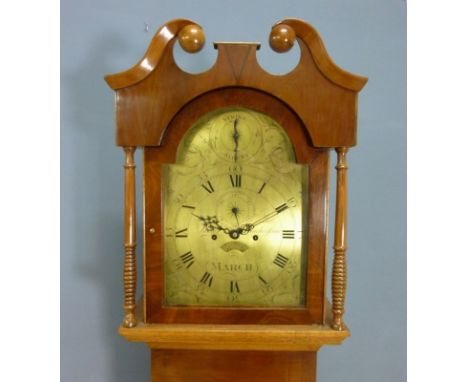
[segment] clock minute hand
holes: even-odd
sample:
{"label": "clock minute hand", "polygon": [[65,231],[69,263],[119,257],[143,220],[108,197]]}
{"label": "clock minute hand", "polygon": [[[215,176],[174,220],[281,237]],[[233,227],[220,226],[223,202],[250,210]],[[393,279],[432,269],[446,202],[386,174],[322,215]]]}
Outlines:
{"label": "clock minute hand", "polygon": [[287,202],[282,204],[275,208],[275,210],[260,218],[250,224],[245,224],[242,228],[242,234],[245,234],[252,230],[252,229],[260,224],[273,218],[279,214],[287,209],[296,205],[295,199],[291,197]]}
{"label": "clock minute hand", "polygon": [[253,222],[250,226],[253,228],[258,225],[268,220],[269,220],[277,215],[278,215],[279,211],[278,213],[276,210],[266,215],[261,218],[260,218]]}

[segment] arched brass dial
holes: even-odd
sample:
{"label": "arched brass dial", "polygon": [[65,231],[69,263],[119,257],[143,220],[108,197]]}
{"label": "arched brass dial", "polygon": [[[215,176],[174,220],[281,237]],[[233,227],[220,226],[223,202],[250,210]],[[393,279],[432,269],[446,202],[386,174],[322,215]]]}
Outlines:
{"label": "arched brass dial", "polygon": [[243,108],[222,109],[203,118],[189,130],[180,145],[177,155],[177,164],[164,166],[164,242],[165,304],[173,305],[299,306],[304,302],[305,268],[305,201],[307,178],[306,167],[295,163],[294,152],[288,138],[282,128],[275,121],[263,114]]}

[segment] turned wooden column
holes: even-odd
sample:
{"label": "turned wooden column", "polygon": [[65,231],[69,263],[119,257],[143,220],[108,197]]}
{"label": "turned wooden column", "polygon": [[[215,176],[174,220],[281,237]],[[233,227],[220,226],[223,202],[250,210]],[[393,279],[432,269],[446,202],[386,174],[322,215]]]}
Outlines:
{"label": "turned wooden column", "polygon": [[349,148],[336,148],[337,156],[337,164],[335,167],[337,171],[336,196],[335,226],[334,237],[334,257],[332,275],[332,298],[333,328],[336,330],[344,330],[343,318],[346,292],[346,261],[347,239],[347,169],[346,154]]}
{"label": "turned wooden column", "polygon": [[124,309],[125,313],[123,327],[134,327],[137,323],[135,311],[136,305],[135,297],[136,291],[136,282],[137,276],[135,251],[136,249],[136,230],[135,197],[135,166],[134,157],[135,147],[123,147],[125,155],[124,174],[124,243],[125,252],[123,274],[124,290]]}

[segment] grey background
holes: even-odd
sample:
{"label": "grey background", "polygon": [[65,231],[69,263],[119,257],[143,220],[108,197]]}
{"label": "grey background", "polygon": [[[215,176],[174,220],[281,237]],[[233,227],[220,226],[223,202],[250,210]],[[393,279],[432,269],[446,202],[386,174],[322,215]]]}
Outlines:
{"label": "grey background", "polygon": [[[113,93],[102,79],[103,75],[127,69],[140,59],[156,29],[170,19],[182,17],[193,19],[204,26],[208,43],[201,53],[192,57],[177,49],[177,61],[187,70],[200,71],[209,67],[216,56],[211,44],[213,40],[261,41],[263,46],[259,53],[259,60],[266,69],[275,73],[286,72],[297,62],[298,50],[280,56],[270,51],[267,43],[268,33],[273,23],[285,17],[299,17],[313,24],[322,36],[328,51],[338,65],[349,71],[370,77],[360,97],[358,147],[349,153],[349,242],[348,263],[349,279],[346,321],[352,331],[352,337],[340,347],[323,348],[318,355],[318,381],[393,382],[406,380],[406,44],[406,3],[401,0],[344,0],[296,1],[258,0],[217,1],[173,0],[156,1],[104,0],[63,0],[61,4],[61,321],[61,375],[63,381],[89,381],[120,382],[149,380],[149,353],[145,345],[128,343],[115,332],[122,318],[122,250],[123,153],[114,144]],[[150,29],[145,33],[145,22]]]}

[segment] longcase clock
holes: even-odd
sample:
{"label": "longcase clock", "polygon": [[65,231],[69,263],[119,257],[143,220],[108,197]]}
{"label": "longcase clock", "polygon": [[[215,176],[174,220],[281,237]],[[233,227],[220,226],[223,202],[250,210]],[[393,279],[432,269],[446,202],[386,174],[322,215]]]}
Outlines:
{"label": "longcase clock", "polygon": [[[116,93],[116,144],[124,149],[125,200],[124,319],[118,332],[130,341],[145,342],[151,350],[151,381],[179,382],[206,381],[316,381],[316,352],[322,345],[338,345],[350,334],[343,321],[346,285],[347,149],[356,145],[357,95],[368,79],[343,71],[330,59],[316,30],[304,21],[293,19],[280,20],[270,31],[270,46],[280,54],[298,43],[301,53],[299,64],[290,72],[279,76],[265,72],[255,59],[259,43],[215,42],[218,57],[212,68],[201,74],[185,73],[174,61],[173,48],[177,40],[186,51],[193,53],[203,48],[205,39],[202,28],[192,21],[177,18],[158,29],[141,61],[127,71],[106,76],[106,81]],[[143,150],[143,291],[141,300],[136,298],[135,150],[138,146]],[[330,153],[333,149],[337,154],[337,174],[331,304],[326,297],[326,261],[328,233]]]}

